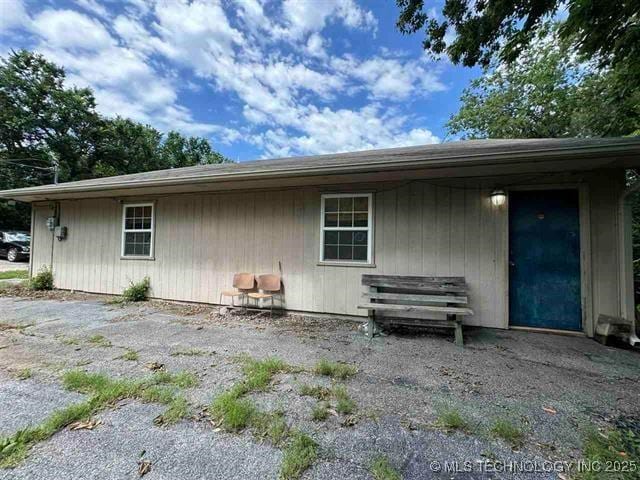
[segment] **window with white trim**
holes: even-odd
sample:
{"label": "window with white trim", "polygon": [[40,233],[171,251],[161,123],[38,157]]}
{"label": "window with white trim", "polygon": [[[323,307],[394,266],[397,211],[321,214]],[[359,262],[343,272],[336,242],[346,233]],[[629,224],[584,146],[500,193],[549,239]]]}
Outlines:
{"label": "window with white trim", "polygon": [[150,258],[153,254],[153,245],[154,207],[152,203],[145,203],[143,204],[127,204],[123,205],[123,223],[122,246],[122,257],[139,257]]}
{"label": "window with white trim", "polygon": [[372,233],[373,229],[372,208],[372,194],[327,194],[322,196],[321,244],[320,261],[327,262],[359,263],[368,264],[372,263]]}

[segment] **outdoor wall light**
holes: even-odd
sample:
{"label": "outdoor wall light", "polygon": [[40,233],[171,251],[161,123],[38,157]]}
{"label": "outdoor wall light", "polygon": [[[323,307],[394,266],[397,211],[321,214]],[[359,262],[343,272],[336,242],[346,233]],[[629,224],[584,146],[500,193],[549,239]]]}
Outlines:
{"label": "outdoor wall light", "polygon": [[506,194],[504,190],[502,189],[495,189],[491,192],[490,197],[491,201],[494,206],[498,207],[504,205],[506,201]]}

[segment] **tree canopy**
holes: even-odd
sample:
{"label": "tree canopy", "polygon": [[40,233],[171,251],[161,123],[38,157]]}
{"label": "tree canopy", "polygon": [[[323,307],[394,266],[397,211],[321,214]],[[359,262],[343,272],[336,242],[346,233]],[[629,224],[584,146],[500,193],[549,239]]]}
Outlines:
{"label": "tree canopy", "polygon": [[500,65],[474,80],[462,93],[460,110],[447,123],[449,133],[466,138],[524,138],[618,136],[628,135],[640,129],[640,89],[628,87],[625,65],[601,68],[589,62],[581,62],[572,49],[561,41],[552,28],[522,53],[518,62]]}
{"label": "tree canopy", "polygon": [[424,0],[395,0],[400,10],[397,25],[401,32],[409,34],[424,30],[425,38],[423,43],[424,49],[436,55],[447,54],[454,64],[461,63],[466,66],[480,65],[486,67],[497,60],[512,64],[536,37],[547,21],[557,16],[563,18],[559,32],[560,38],[574,45],[581,56],[592,58],[597,57],[602,65],[616,65],[622,63],[633,63],[637,66],[640,61],[640,2],[624,0],[570,0],[566,2],[559,0],[445,0],[440,14],[435,9],[425,10]]}
{"label": "tree canopy", "polygon": [[[207,139],[200,137],[186,137],[173,130],[165,135],[153,127],[120,117],[106,118],[97,112],[95,99],[91,89],[65,86],[65,70],[46,60],[43,56],[22,49],[0,59],[0,190],[51,183],[52,172],[46,170],[54,159],[58,162],[60,182],[162,169],[223,162],[227,160],[213,148]],[[29,228],[29,209],[25,205],[12,206],[0,201],[0,228]]]}

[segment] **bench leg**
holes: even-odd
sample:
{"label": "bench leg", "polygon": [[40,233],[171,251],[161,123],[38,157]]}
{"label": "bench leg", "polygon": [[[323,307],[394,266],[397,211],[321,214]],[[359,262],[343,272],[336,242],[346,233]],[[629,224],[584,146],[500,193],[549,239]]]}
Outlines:
{"label": "bench leg", "polygon": [[462,322],[458,319],[456,317],[455,322],[455,344],[460,347],[464,346],[463,334],[462,329]]}
{"label": "bench leg", "polygon": [[376,330],[376,326],[373,313],[372,315],[371,313],[368,318],[368,322],[367,335],[369,339],[373,339],[375,330]]}

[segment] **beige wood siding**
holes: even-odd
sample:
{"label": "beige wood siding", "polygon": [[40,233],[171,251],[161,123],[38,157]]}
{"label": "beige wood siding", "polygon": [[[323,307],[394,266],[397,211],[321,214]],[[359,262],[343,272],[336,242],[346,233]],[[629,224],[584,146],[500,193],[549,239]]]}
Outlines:
{"label": "beige wood siding", "polygon": [[[456,187],[417,183],[400,186],[378,184],[375,189],[355,186],[352,191],[373,191],[375,225],[374,268],[319,265],[320,219],[320,196],[326,189],[308,187],[293,190],[166,196],[147,200],[155,200],[155,260],[120,259],[122,203],[115,199],[97,199],[61,202],[61,224],[68,227],[68,240],[54,242],[54,269],[58,288],[118,294],[132,281],[138,281],[146,275],[150,277],[154,297],[186,301],[218,303],[220,290],[230,287],[233,273],[241,271],[264,273],[282,271],[287,309],[341,314],[364,315],[356,307],[360,299],[360,275],[367,273],[465,276],[470,287],[470,302],[476,314],[465,319],[467,324],[501,328],[508,327],[507,207],[493,207],[489,199],[492,182],[469,181]],[[594,313],[616,314],[618,306],[616,200],[621,184],[619,171],[604,176],[596,174],[590,182],[592,262],[594,293],[592,300]],[[47,256],[43,230],[38,224],[34,249],[34,261],[39,264]],[[36,210],[35,224],[44,223],[44,211]]]}
{"label": "beige wood siding", "polygon": [[51,263],[51,251],[53,239],[53,234],[46,226],[46,219],[52,215],[52,211],[48,205],[34,205],[32,208],[32,240],[30,262],[30,269],[32,274],[35,274],[44,267],[49,267]]}

